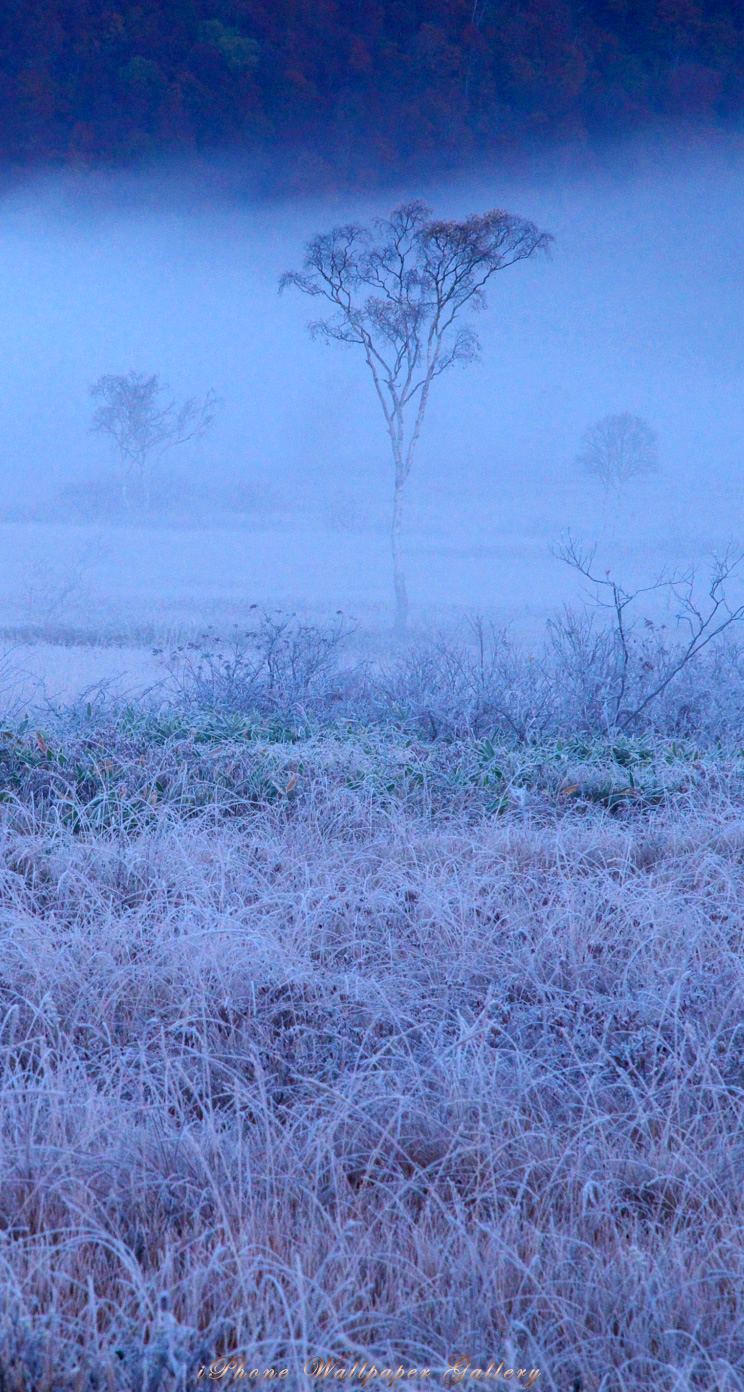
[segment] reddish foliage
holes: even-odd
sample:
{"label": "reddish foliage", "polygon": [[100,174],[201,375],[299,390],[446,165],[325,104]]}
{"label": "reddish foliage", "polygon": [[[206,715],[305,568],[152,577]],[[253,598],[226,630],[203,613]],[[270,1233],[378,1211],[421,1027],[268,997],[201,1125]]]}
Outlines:
{"label": "reddish foliage", "polygon": [[737,0],[475,0],[264,0],[60,0],[6,0],[0,10],[0,159],[21,163],[120,160],[143,153],[231,144],[244,147],[301,145],[313,170],[366,178],[371,163],[399,167],[413,157],[485,152],[541,131],[550,136],[597,136],[670,114],[721,122],[744,106],[744,6]]}

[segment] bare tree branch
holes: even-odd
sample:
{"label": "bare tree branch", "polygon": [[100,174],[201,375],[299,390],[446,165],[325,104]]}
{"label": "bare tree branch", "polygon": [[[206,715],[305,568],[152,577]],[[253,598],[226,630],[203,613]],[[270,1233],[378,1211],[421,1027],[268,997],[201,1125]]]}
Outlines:
{"label": "bare tree branch", "polygon": [[[744,603],[731,607],[726,592],[726,584],[735,577],[744,560],[744,553],[729,547],[724,554],[713,558],[705,607],[695,596],[696,573],[693,566],[681,575],[661,576],[649,585],[628,591],[607,572],[599,575],[594,566],[596,547],[585,551],[576,540],[569,537],[553,554],[587,579],[594,587],[593,599],[597,606],[610,611],[615,650],[615,662],[608,694],[608,725],[621,730],[628,728],[654,700],[661,696],[678,674],[710,643],[732,625],[744,620]],[[644,661],[645,653],[634,649],[635,623],[629,620],[628,613],[640,596],[665,591],[676,599],[679,606],[675,621],[690,631],[687,641],[666,651],[659,667]],[[653,631],[654,624],[646,618],[645,625]]]}

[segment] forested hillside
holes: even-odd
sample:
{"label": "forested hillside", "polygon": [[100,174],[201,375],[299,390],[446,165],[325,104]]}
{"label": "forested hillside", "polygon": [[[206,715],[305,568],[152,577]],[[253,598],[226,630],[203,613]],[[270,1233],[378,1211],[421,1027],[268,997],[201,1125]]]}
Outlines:
{"label": "forested hillside", "polygon": [[731,122],[744,107],[744,3],[740,0],[139,0],[34,0],[5,0],[0,9],[0,159],[15,164],[122,162],[156,153],[230,147],[303,150],[314,178],[400,168],[420,158],[450,161],[543,138],[589,140],[671,118],[718,124]]}

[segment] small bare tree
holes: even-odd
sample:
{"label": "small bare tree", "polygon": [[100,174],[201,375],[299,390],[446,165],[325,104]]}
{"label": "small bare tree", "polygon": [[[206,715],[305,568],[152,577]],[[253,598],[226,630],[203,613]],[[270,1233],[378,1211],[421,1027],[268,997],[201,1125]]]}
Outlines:
{"label": "small bare tree", "polygon": [[657,435],[647,421],[628,412],[606,416],[588,429],[583,436],[577,461],[585,472],[597,478],[608,493],[612,490],[619,493],[625,483],[632,478],[656,472],[659,468]]}
{"label": "small bare tree", "polygon": [[59,559],[55,562],[46,557],[33,565],[29,574],[24,595],[24,606],[27,618],[31,623],[48,625],[61,622],[68,618],[70,612],[80,607],[87,607],[88,600],[86,578],[89,572],[107,558],[109,550],[100,534],[80,545],[61,564]]}
{"label": "small bare tree", "polygon": [[[630,591],[612,577],[609,569],[602,573],[595,566],[596,547],[586,550],[570,535],[554,554],[591,584],[594,603],[609,614],[610,623],[607,633],[610,642],[604,655],[602,704],[607,728],[621,730],[630,729],[650,704],[663,695],[669,685],[708,645],[733,626],[744,622],[744,603],[731,604],[726,585],[741,578],[744,555],[730,547],[722,555],[713,557],[705,594],[700,597],[694,565],[681,574],[661,576],[650,584]],[[664,592],[677,603],[676,624],[684,638],[675,643],[660,642],[652,618],[643,619],[647,637],[639,641],[633,607],[640,597]]]}
{"label": "small bare tree", "polygon": [[324,298],[334,309],[330,317],[310,323],[311,336],[358,347],[364,356],[382,409],[391,445],[394,469],[394,492],[391,536],[397,632],[406,630],[408,599],[401,549],[402,500],[423,422],[432,382],[454,364],[471,362],[478,357],[479,343],[472,327],[458,323],[464,312],[485,308],[485,286],[495,273],[548,248],[552,237],[522,218],[497,210],[458,221],[435,220],[426,204],[418,200],[395,208],[388,220],[375,219],[370,228],[350,223],[314,237],[307,245],[302,272],[287,272],[280,280],[280,291],[291,284],[309,296]]}
{"label": "small bare tree", "polygon": [[90,396],[103,400],[93,413],[91,431],[109,436],[114,443],[122,466],[122,499],[129,509],[132,505],[132,479],[138,501],[149,510],[152,474],[163,455],[170,449],[203,436],[215,418],[218,397],[213,390],[208,391],[203,400],[189,398],[179,406],[157,373],[149,376],[130,370],[126,375],[105,374],[90,387]]}

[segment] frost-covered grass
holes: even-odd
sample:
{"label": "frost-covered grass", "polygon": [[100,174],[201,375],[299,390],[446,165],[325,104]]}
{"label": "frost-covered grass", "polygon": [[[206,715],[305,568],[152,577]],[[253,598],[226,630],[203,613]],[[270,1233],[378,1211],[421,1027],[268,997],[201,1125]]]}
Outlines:
{"label": "frost-covered grass", "polygon": [[312,1355],[358,1355],[377,1367],[444,1367],[457,1354],[541,1371],[537,1386],[562,1391],[744,1389],[744,755],[685,737],[568,735],[531,743],[468,731],[437,738],[426,720],[392,719],[315,718],[310,709],[252,711],[182,700],[167,706],[58,711],[15,724],[0,735],[0,1388],[28,1392],[199,1387],[198,1370],[223,1354],[246,1353],[246,1368],[288,1367],[287,1387],[310,1386],[300,1370]]}

